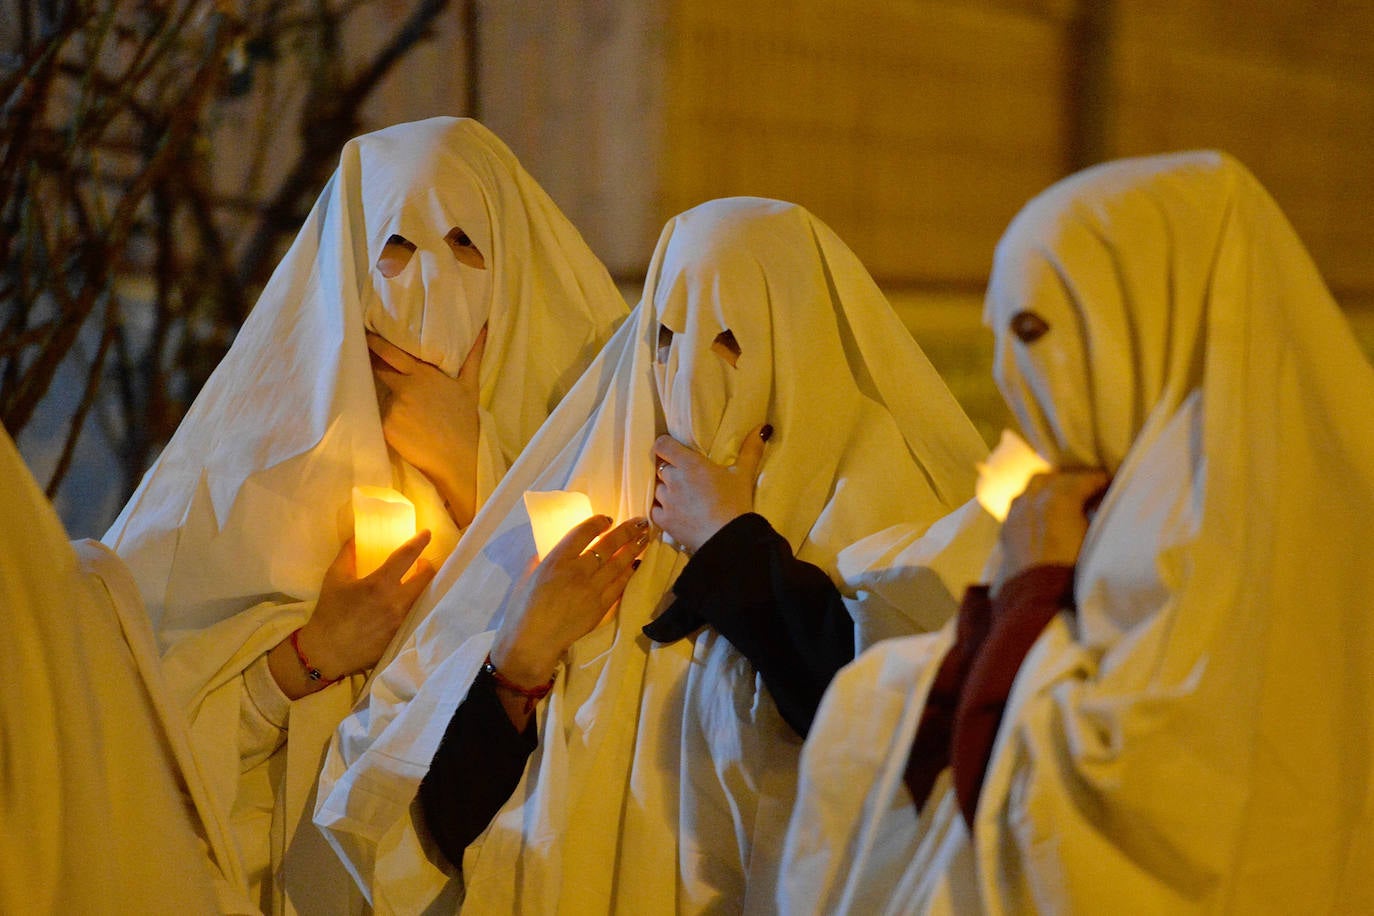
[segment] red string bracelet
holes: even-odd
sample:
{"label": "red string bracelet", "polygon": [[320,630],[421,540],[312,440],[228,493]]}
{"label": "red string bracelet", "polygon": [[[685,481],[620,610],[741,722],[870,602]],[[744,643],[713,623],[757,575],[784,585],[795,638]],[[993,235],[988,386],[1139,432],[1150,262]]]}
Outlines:
{"label": "red string bracelet", "polygon": [[527,714],[532,713],[537,702],[547,696],[553,687],[557,675],[551,676],[548,682],[536,687],[526,687],[518,684],[501,674],[494,664],[488,652],[480,671],[491,678],[497,685],[518,695],[522,696],[525,700],[523,711]]}
{"label": "red string bracelet", "polygon": [[342,678],[326,679],[320,669],[311,663],[299,645],[298,636],[300,628],[292,632],[289,638],[292,647],[309,680],[319,683],[323,686],[330,686]]}

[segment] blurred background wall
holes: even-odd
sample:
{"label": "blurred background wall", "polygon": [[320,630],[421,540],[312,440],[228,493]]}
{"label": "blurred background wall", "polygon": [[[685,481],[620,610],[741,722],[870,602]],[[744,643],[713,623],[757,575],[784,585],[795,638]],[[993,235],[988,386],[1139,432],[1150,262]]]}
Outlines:
{"label": "blurred background wall", "polygon": [[[805,205],[834,228],[867,264],[987,437],[1008,422],[989,378],[990,338],[980,327],[980,298],[997,238],[1022,203],[1060,176],[1106,158],[1201,147],[1224,148],[1249,165],[1287,212],[1367,347],[1374,351],[1374,104],[1374,4],[1250,0],[816,0],[471,0],[441,5],[426,34],[363,100],[354,123],[360,131],[431,114],[474,114],[504,138],[579,227],[633,299],[661,224],[671,215],[709,198],[739,194],[779,197]],[[252,158],[240,142],[267,119],[288,124],[301,105],[319,104],[287,69],[220,107],[209,129],[217,186],[233,187]],[[363,5],[347,23],[348,59],[366,59],[370,42],[412,14],[417,3],[386,0]],[[56,493],[75,534],[98,534],[124,494],[94,496],[77,474]],[[20,440],[39,475],[63,410],[53,402],[48,432]],[[302,137],[284,130],[263,169],[270,187],[273,164],[291,163]],[[295,180],[307,207],[328,171]],[[85,466],[100,468],[100,447],[83,441]]]}

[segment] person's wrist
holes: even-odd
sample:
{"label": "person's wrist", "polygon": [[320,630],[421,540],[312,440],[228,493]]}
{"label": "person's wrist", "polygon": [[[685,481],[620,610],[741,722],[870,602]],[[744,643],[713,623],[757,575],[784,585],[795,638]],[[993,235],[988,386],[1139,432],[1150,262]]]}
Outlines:
{"label": "person's wrist", "polygon": [[534,688],[548,682],[556,669],[558,655],[550,657],[549,652],[522,645],[518,641],[506,643],[499,639],[493,645],[489,654],[493,665],[510,681],[525,687]]}
{"label": "person's wrist", "polygon": [[437,491],[445,503],[450,516],[460,528],[464,528],[471,522],[476,510],[475,476],[471,487],[464,488],[450,475],[438,471],[434,473],[424,472],[434,484]]}
{"label": "person's wrist", "polygon": [[300,649],[322,673],[328,679],[335,680],[354,673],[346,659],[338,653],[324,627],[316,623],[314,617],[298,630],[297,641]]}

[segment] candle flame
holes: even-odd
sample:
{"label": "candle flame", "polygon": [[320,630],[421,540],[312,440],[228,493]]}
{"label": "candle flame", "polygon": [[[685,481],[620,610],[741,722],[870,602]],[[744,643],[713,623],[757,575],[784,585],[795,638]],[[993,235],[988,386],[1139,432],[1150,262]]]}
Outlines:
{"label": "candle flame", "polygon": [[1000,522],[1004,521],[1012,501],[1023,492],[1031,477],[1051,470],[1052,466],[1013,431],[1004,430],[997,446],[989,455],[987,461],[978,464],[979,477],[975,489],[976,497],[985,510]]}

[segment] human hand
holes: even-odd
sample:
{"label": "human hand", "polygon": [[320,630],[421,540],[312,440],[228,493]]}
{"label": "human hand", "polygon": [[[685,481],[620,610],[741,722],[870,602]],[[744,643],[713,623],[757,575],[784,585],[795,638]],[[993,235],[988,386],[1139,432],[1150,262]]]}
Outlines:
{"label": "human hand", "polygon": [[[360,579],[355,577],[356,554],[353,539],[345,543],[326,572],[314,613],[297,634],[301,651],[331,680],[373,667],[436,571],[420,555],[431,539],[429,531],[422,531],[395,550],[377,571]],[[292,682],[300,679],[288,673],[301,671],[299,661],[288,645],[291,654],[281,653],[286,664],[273,666],[274,677],[290,697]],[[294,692],[298,697],[309,689]],[[416,568],[406,576],[412,565]]]}
{"label": "human hand", "polygon": [[[510,602],[491,649],[491,660],[503,676],[522,686],[536,687],[549,681],[564,650],[604,620],[618,602],[636,565],[635,559],[649,540],[649,522],[641,518],[632,519],[605,533],[612,520],[605,516],[595,516],[575,526],[521,582]],[[603,535],[588,549],[599,533]]]}
{"label": "human hand", "polygon": [[658,476],[651,515],[652,521],[689,550],[696,551],[728,522],[752,510],[755,485],[765,444],[772,435],[772,426],[765,424],[752,431],[746,436],[735,464],[730,466],[719,465],[667,435],[659,437],[653,446]]}
{"label": "human hand", "polygon": [[1056,470],[1033,476],[1022,494],[1012,502],[1000,533],[1002,563],[997,581],[1007,582],[1021,572],[1034,566],[1075,566],[1089,525],[1089,511],[1100,499],[1111,481],[1108,473],[1095,469]]}
{"label": "human hand", "polygon": [[417,359],[374,333],[367,333],[375,383],[387,392],[382,412],[383,433],[389,446],[432,481],[448,505],[450,515],[459,527],[466,527],[475,515],[477,458],[480,429],[478,413],[479,371],[488,332],[482,327],[456,378],[451,378],[435,366]]}

